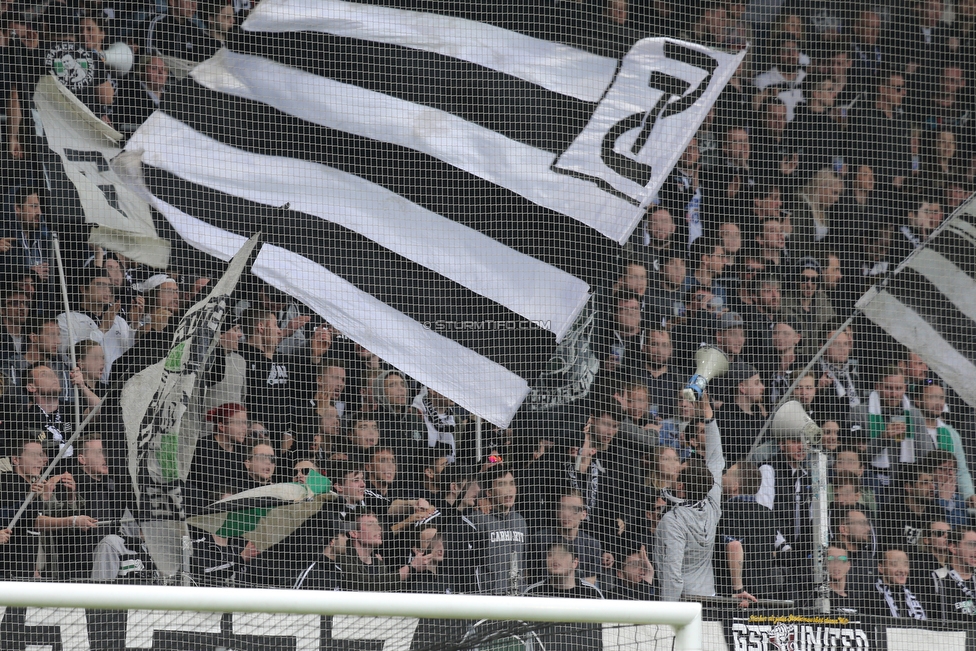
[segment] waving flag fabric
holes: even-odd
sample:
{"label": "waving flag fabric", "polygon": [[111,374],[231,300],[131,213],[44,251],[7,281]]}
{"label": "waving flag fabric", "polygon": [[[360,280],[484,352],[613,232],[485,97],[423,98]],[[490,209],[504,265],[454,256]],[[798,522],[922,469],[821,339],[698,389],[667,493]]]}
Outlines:
{"label": "waving flag fabric", "polygon": [[616,256],[742,57],[666,39],[643,39],[620,60],[465,18],[336,0],[264,0],[218,55],[200,65],[126,145],[131,155],[141,155],[141,176],[155,206],[190,244],[226,260],[250,231],[261,229],[267,243],[252,269],[262,278],[305,303],[354,340],[404,372],[496,425],[507,425],[561,340],[573,332],[598,278],[605,278]]}
{"label": "waving flag fabric", "polygon": [[918,354],[937,375],[942,378],[969,404],[976,407],[976,340],[973,336],[976,328],[976,200],[970,198],[920,249],[884,283],[871,288],[856,304],[869,318],[910,350]]}

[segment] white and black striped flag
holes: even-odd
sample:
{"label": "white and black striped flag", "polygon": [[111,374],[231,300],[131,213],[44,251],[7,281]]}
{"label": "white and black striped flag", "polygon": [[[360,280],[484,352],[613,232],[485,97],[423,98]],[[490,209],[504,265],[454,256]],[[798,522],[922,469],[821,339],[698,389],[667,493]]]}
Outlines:
{"label": "white and black striped flag", "polygon": [[263,0],[219,54],[199,66],[126,145],[129,152],[142,154],[142,174],[155,206],[189,244],[226,260],[251,232],[262,229],[266,243],[252,271],[309,306],[344,333],[397,368],[496,425],[507,426],[558,342],[568,333],[620,245],[625,242],[742,57],[662,38],[637,41],[619,59],[465,18],[336,0]]}
{"label": "white and black striped flag", "polygon": [[957,212],[898,268],[887,281],[872,288],[857,302],[857,308],[899,342],[918,355],[966,402],[976,408],[976,278],[976,198],[971,197]]}

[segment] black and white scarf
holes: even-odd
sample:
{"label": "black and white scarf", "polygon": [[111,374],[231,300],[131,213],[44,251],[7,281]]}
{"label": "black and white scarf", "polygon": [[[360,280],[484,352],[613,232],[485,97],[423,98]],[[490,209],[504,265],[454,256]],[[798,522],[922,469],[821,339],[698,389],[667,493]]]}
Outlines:
{"label": "black and white scarf", "polygon": [[841,365],[831,364],[821,359],[820,365],[822,370],[833,382],[838,397],[847,396],[851,408],[860,405],[861,401],[858,395],[852,376],[850,362]]}
{"label": "black and white scarf", "polygon": [[449,408],[442,413],[435,408],[429,395],[427,388],[423,387],[422,391],[417,395],[412,404],[421,413],[428,432],[428,446],[433,447],[440,443],[445,443],[451,447],[451,453],[447,458],[450,463],[455,462],[456,446],[455,434],[456,426],[456,421],[453,408]]}
{"label": "black and white scarf", "polygon": [[[903,588],[905,604],[908,611],[908,616],[917,620],[928,620],[923,607],[908,587]],[[875,585],[876,589],[882,594],[888,606],[892,617],[896,618],[901,617],[900,608],[896,602],[895,598],[890,589],[881,579],[878,579]]]}

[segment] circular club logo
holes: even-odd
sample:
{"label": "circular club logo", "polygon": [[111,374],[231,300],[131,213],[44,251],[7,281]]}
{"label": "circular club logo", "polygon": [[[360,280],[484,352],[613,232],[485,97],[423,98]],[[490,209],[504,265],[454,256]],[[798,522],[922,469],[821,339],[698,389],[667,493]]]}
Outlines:
{"label": "circular club logo", "polygon": [[65,42],[54,45],[48,52],[45,59],[46,65],[67,88],[73,92],[89,88],[93,83],[95,74],[96,56],[93,52],[76,43]]}

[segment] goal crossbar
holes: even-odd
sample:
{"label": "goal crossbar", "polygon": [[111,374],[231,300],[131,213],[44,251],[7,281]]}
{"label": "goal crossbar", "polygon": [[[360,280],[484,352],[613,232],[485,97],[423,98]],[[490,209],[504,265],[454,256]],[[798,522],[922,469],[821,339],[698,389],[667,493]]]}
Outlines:
{"label": "goal crossbar", "polygon": [[667,625],[675,630],[674,651],[703,651],[702,607],[699,603],[568,599],[507,596],[455,595],[359,592],[271,590],[168,586],[64,584],[21,582],[0,582],[0,605],[6,606],[127,610],[161,610],[203,612],[242,612],[462,619],[474,619]]}

